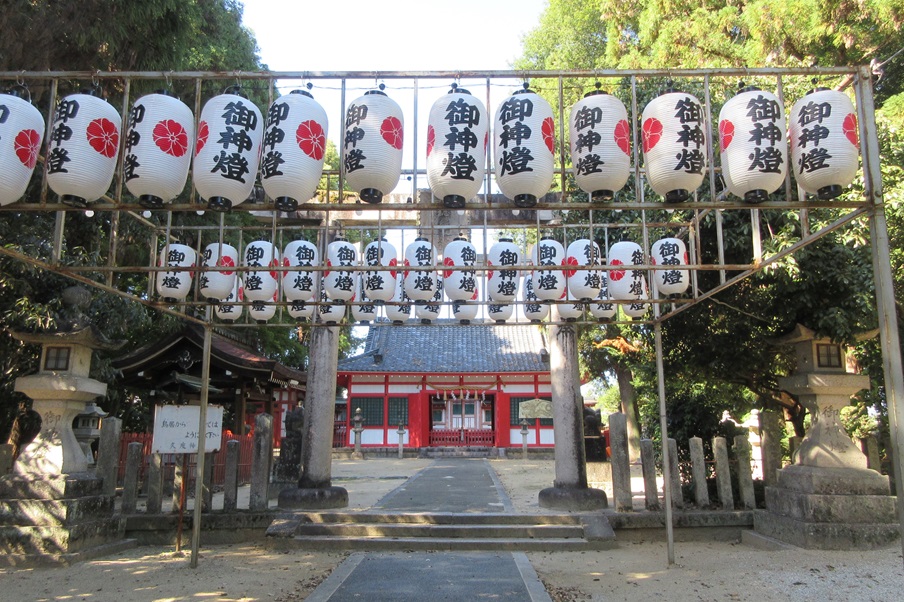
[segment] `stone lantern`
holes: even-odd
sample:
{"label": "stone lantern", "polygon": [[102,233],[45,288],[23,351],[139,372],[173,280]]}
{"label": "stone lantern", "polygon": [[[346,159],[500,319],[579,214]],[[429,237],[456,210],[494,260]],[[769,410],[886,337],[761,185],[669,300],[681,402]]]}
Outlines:
{"label": "stone lantern", "polygon": [[86,457],[87,463],[90,466],[95,464],[95,459],[92,451],[91,446],[100,436],[101,419],[108,415],[92,401],[86,405],[85,410],[81,413],[77,415],[73,424],[73,432],[80,446]]}
{"label": "stone lantern", "polygon": [[895,498],[891,496],[888,477],[868,468],[866,457],[850,438],[840,422],[840,410],[849,404],[851,396],[870,385],[867,375],[848,373],[844,346],[820,337],[799,324],[793,332],[779,339],[777,343],[794,346],[798,366],[792,375],[778,379],[779,387],[798,398],[811,415],[812,423],[801,444],[793,464],[777,472],[776,484],[766,488],[766,512],[755,515],[755,530],[759,533],[802,547],[814,549],[867,549],[887,545],[897,539],[899,529],[895,512]]}

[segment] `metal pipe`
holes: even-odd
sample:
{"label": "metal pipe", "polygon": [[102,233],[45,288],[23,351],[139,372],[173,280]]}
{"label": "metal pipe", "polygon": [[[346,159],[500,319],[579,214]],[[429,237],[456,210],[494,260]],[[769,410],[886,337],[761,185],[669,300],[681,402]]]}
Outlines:
{"label": "metal pipe", "polygon": [[206,444],[208,402],[210,371],[210,359],[212,340],[212,308],[208,304],[204,324],[204,335],[202,357],[202,366],[200,400],[200,410],[198,430],[198,445],[195,480],[195,502],[192,527],[192,541],[190,567],[197,568],[199,552],[202,509]]}
{"label": "metal pipe", "polygon": [[[675,565],[674,537],[671,480],[671,459],[669,454],[667,420],[666,399],[663,360],[661,329],[661,322],[657,319],[654,326],[656,360],[658,387],[663,471],[663,483],[665,510],[665,517],[667,541],[667,555],[668,565]],[[673,493],[680,495],[681,491]]]}

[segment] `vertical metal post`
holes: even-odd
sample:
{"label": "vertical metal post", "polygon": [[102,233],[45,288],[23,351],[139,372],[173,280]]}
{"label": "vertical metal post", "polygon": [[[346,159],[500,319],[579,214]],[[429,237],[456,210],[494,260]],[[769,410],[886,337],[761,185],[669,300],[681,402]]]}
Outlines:
{"label": "vertical metal post", "polygon": [[[341,203],[344,199],[345,171],[344,167],[345,155],[345,146],[344,141],[340,138],[339,145],[339,160],[338,189],[337,202]],[[339,127],[344,129],[346,104],[346,79],[341,79],[340,106],[340,114]],[[328,216],[327,214],[326,226],[329,226]],[[327,195],[327,203],[330,201]],[[319,305],[318,307],[316,311],[319,311]]]}
{"label": "vertical metal post", "polygon": [[190,564],[191,568],[197,568],[198,563],[202,507],[201,503],[204,485],[203,479],[206,448],[207,416],[210,370],[210,356],[212,341],[212,306],[208,303],[205,318],[200,399],[200,413],[198,429],[198,443],[195,485],[195,503],[193,516],[191,557]]}
{"label": "vertical metal post", "polygon": [[[419,80],[415,77],[413,81],[413,110],[414,118],[412,126],[412,134],[413,142],[411,147],[417,150],[418,118],[418,104]],[[418,154],[416,150],[412,154],[412,203],[416,203],[418,200],[417,192],[418,188],[417,182],[418,178],[418,164],[417,160]]]}
{"label": "vertical metal post", "polygon": [[673,494],[669,478],[671,460],[667,443],[668,439],[666,401],[661,331],[661,323],[657,317],[654,328],[659,401],[663,472],[663,485],[665,501],[665,516],[667,540],[667,547],[668,565],[675,564],[674,537],[672,499]]}

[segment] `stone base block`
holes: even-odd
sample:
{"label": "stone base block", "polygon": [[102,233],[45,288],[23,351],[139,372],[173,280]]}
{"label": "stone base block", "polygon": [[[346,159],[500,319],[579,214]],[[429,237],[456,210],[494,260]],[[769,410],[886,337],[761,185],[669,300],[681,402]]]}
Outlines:
{"label": "stone base block", "polygon": [[55,500],[97,496],[102,495],[102,488],[103,480],[90,473],[72,473],[63,475],[40,477],[21,475],[9,475],[0,477],[0,499],[24,499]]}
{"label": "stone base block", "polygon": [[74,525],[62,527],[46,526],[14,526],[0,527],[0,555],[48,555],[52,556],[77,552],[115,542],[124,539],[125,525],[123,519],[110,519],[84,522]]}
{"label": "stone base block", "polygon": [[597,489],[573,487],[551,487],[539,491],[539,506],[545,508],[564,510],[586,511],[608,508],[607,497],[604,491]]}
{"label": "stone base block", "polygon": [[47,500],[29,499],[7,500],[0,499],[0,526],[62,526],[73,525],[84,521],[97,520],[110,517],[114,514],[114,501],[112,497],[99,495],[70,499],[55,499]]}
{"label": "stone base block", "polygon": [[755,514],[754,527],[757,532],[772,538],[806,549],[837,550],[859,550],[881,548],[892,544],[899,539],[899,524],[857,524],[808,522],[768,512]]}
{"label": "stone base block", "polygon": [[332,486],[321,488],[302,488],[298,487],[281,491],[278,497],[278,507],[282,509],[298,509],[309,510],[343,508],[348,507],[348,493],[345,488]]}
{"label": "stone base block", "polygon": [[883,524],[896,522],[895,498],[888,495],[842,495],[810,494],[774,487],[766,487],[766,507],[770,512],[797,520],[818,523]]}
{"label": "stone base block", "polygon": [[845,495],[873,495],[886,496],[890,494],[889,478],[871,469],[847,468],[829,468],[800,465],[792,465],[778,471],[777,488],[791,490],[807,494]]}

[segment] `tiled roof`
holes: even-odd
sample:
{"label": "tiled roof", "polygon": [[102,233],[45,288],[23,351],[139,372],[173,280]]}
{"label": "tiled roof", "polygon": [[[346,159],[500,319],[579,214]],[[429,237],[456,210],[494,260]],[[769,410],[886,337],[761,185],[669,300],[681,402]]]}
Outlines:
{"label": "tiled roof", "polygon": [[549,364],[541,358],[541,350],[546,351],[545,338],[537,325],[462,324],[441,320],[429,325],[377,323],[370,326],[364,351],[361,355],[339,360],[338,372],[443,373],[504,373],[549,372]]}

